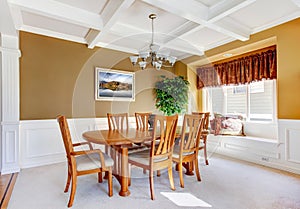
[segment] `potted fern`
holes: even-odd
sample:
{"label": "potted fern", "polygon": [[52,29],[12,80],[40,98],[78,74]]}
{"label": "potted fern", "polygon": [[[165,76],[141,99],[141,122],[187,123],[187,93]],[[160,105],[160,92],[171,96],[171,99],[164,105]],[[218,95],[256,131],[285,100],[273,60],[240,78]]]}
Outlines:
{"label": "potted fern", "polygon": [[178,76],[173,78],[169,78],[161,74],[160,79],[160,80],[156,82],[154,92],[155,90],[156,98],[156,105],[155,103],[156,108],[163,112],[166,115],[171,115],[183,113],[186,109],[186,107],[188,103],[188,98],[189,82],[182,77],[183,76]]}

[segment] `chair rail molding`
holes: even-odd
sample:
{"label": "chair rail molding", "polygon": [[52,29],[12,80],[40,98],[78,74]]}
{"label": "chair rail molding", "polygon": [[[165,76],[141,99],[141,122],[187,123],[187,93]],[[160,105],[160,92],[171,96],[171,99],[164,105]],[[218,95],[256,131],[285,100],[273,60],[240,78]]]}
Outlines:
{"label": "chair rail molding", "polygon": [[20,95],[19,90],[19,59],[21,54],[19,48],[19,39],[18,37],[0,34],[0,70],[1,80],[0,87],[1,91],[0,95],[1,103],[1,110],[0,114],[1,120],[1,175],[4,174],[18,172],[20,171],[19,160],[19,99]]}

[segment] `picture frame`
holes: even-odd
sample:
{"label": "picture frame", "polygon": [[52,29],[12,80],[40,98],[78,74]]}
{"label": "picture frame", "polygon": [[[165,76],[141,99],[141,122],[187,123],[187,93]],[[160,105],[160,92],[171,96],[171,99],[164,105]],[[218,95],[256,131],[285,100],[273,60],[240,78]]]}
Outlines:
{"label": "picture frame", "polygon": [[95,100],[100,101],[135,101],[135,75],[133,72],[121,71],[112,69],[108,69],[96,67],[95,70]]}

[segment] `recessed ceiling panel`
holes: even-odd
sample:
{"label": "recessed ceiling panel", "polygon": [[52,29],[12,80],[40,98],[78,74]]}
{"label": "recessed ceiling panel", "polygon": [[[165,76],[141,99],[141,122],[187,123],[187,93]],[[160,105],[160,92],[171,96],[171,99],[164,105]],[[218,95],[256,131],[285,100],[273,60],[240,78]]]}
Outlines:
{"label": "recessed ceiling panel", "polygon": [[173,40],[164,46],[165,47],[171,48],[175,50],[182,51],[186,53],[191,54],[198,55],[203,54],[203,47],[201,46],[196,45],[186,40],[182,39],[175,39]]}
{"label": "recessed ceiling panel", "polygon": [[256,1],[252,4],[230,15],[233,19],[243,25],[245,25],[252,29],[253,29],[264,26],[264,25],[275,24],[277,21],[286,16],[288,16],[297,11],[299,11],[299,8],[289,0],[258,0],[260,1]]}
{"label": "recessed ceiling panel", "polygon": [[120,46],[120,48],[127,48],[132,49],[135,51],[139,51],[148,49],[150,43],[142,39],[136,35],[126,37],[118,36],[114,34],[110,33],[105,33],[101,38],[101,42],[107,43],[108,45],[107,47],[109,48],[109,45],[113,46]]}
{"label": "recessed ceiling panel", "polygon": [[224,0],[195,0],[200,3],[201,3],[206,6],[209,7],[213,6],[214,5],[223,1]]}
{"label": "recessed ceiling panel", "polygon": [[103,9],[106,4],[107,4],[108,0],[70,0],[54,0],[56,1],[65,4],[75,7],[95,13],[100,14],[100,13]]}
{"label": "recessed ceiling panel", "polygon": [[126,25],[130,25],[136,27],[145,32],[151,32],[152,25],[151,20],[150,18],[149,20],[149,15],[153,13],[157,15],[156,19],[154,19],[154,32],[168,34],[170,33],[178,27],[187,22],[187,20],[179,16],[169,13],[165,12],[165,11],[158,8],[142,2],[140,1],[135,1],[133,5],[126,10],[122,15],[118,22],[121,24]]}
{"label": "recessed ceiling panel", "polygon": [[223,34],[211,29],[207,28],[202,28],[202,29],[197,31],[193,33],[182,37],[183,39],[187,40],[194,45],[201,47],[199,46],[201,46],[205,49],[209,48],[209,46],[217,42],[220,42],[224,40],[225,39],[229,38],[229,37]]}

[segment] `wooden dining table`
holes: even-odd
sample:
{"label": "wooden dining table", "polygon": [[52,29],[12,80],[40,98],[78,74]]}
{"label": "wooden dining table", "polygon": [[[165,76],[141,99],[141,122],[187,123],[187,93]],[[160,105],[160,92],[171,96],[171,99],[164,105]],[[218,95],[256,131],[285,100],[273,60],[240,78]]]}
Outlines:
{"label": "wooden dining table", "polygon": [[150,141],[152,137],[151,131],[140,131],[132,128],[121,131],[122,130],[101,130],[87,131],[82,134],[82,137],[87,141],[93,143],[100,144],[112,147],[117,151],[121,159],[117,161],[118,165],[117,166],[121,169],[115,169],[113,174],[118,180],[121,186],[119,194],[121,196],[129,196],[130,192],[128,186],[129,171],[128,158],[128,148],[132,146],[135,143],[142,143],[146,141]]}

